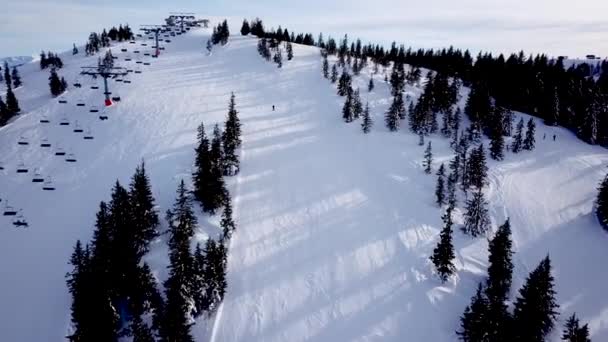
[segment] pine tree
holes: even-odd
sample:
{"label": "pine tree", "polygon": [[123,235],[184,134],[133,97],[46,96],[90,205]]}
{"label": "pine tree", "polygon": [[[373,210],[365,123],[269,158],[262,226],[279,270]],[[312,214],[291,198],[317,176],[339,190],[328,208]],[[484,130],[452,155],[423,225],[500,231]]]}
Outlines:
{"label": "pine tree", "polygon": [[467,185],[475,187],[479,189],[483,188],[486,182],[488,169],[486,165],[486,160],[484,148],[483,144],[480,144],[478,148],[472,150],[471,154],[470,154],[466,171],[467,171],[467,177],[468,181]]}
{"label": "pine tree", "polygon": [[363,113],[363,108],[361,100],[360,93],[359,89],[358,89],[354,91],[352,98],[352,114],[354,119],[358,119]]}
{"label": "pine tree", "polygon": [[72,54],[75,55],[79,53],[77,52],[79,52],[77,47],[76,46],[74,42],[73,47]]}
{"label": "pine tree", "polygon": [[512,142],[511,149],[514,153],[519,153],[521,150],[523,146],[523,132],[524,122],[523,118],[520,118],[520,120],[517,125],[516,130],[516,132]]}
{"label": "pine tree", "polygon": [[481,282],[478,286],[475,296],[472,297],[471,302],[465,309],[460,323],[461,327],[457,334],[460,340],[466,342],[478,342],[491,341],[487,339],[487,330],[486,313],[487,301],[483,294],[483,288]]}
{"label": "pine tree", "polygon": [[243,36],[244,36],[248,35],[251,31],[251,29],[249,23],[245,18],[243,21],[243,23],[240,31]]}
{"label": "pine tree", "polygon": [[462,228],[463,232],[472,236],[472,237],[476,237],[482,234],[485,234],[489,227],[490,222],[488,216],[487,203],[484,198],[481,188],[479,188],[473,195],[471,199],[467,201],[467,211],[465,215],[465,222]]}
{"label": "pine tree", "polygon": [[192,209],[190,197],[182,179],[178,187],[176,201],[172,209],[167,211],[167,219],[170,235],[169,243],[170,255],[169,277],[165,283],[166,304],[164,308],[162,324],[160,331],[161,341],[165,342],[180,341],[189,342],[194,340],[190,333],[191,323],[189,323],[190,304],[192,300],[192,285],[194,281],[194,260],[189,249],[190,239],[193,235],[197,221]]}
{"label": "pine tree", "polygon": [[344,69],[338,81],[338,92],[337,92],[339,96],[345,96],[348,94],[352,95],[352,85],[351,87],[352,80],[350,74]]}
{"label": "pine tree", "polygon": [[9,118],[19,113],[21,110],[19,106],[18,101],[13,92],[10,86],[8,88],[7,86],[6,97],[6,101],[7,113],[8,111],[10,117]]}
{"label": "pine tree", "polygon": [[329,78],[329,64],[328,59],[326,54],[324,54],[323,59],[323,64],[322,69],[323,73],[323,77],[327,79]]}
{"label": "pine tree", "polygon": [[395,96],[391,105],[385,115],[385,122],[387,127],[389,131],[394,132],[399,129],[400,109],[399,107],[402,102],[399,102],[399,96]]}
{"label": "pine tree", "polygon": [[12,80],[10,71],[7,60],[4,63],[4,78],[8,89],[9,88],[12,86]]}
{"label": "pine tree", "polygon": [[143,161],[136,169],[131,181],[129,192],[133,222],[134,237],[131,241],[135,246],[139,258],[143,257],[148,252],[150,242],[160,234],[157,229],[159,225],[159,219],[155,207],[154,199],[151,188],[150,181],[145,168],[145,164]]}
{"label": "pine tree", "polygon": [[331,78],[330,78],[332,83],[336,83],[336,82],[338,78],[338,74],[337,65],[333,63],[331,73]]}
{"label": "pine tree", "polygon": [[502,341],[507,342],[512,340],[510,333],[510,323],[511,317],[505,302],[508,298],[512,280],[513,263],[512,262],[512,247],[510,223],[508,219],[499,227],[497,232],[494,237],[489,243],[489,255],[488,278],[486,282],[485,294],[488,300],[487,320],[488,330],[490,341]]}
{"label": "pine tree", "polygon": [[452,224],[453,226],[452,215],[453,207],[449,206],[442,217],[444,225],[440,234],[440,239],[433,252],[433,254],[430,258],[433,263],[438,274],[443,283],[455,272],[455,267],[453,264],[453,260],[455,257],[454,248],[452,242]]}
{"label": "pine tree", "polygon": [[226,200],[224,204],[224,208],[222,213],[222,217],[220,223],[220,227],[222,227],[223,233],[223,239],[229,239],[236,228],[235,224],[232,217],[232,206],[230,196],[227,196]]}
{"label": "pine tree", "polygon": [[588,325],[586,324],[581,327],[578,319],[574,312],[568,319],[564,327],[563,333],[561,337],[563,341],[572,342],[590,342]]}
{"label": "pine tree", "polygon": [[56,72],[54,68],[52,68],[50,73],[49,80],[50,91],[52,95],[56,97],[56,96],[60,95],[63,91],[63,87],[61,81]]}
{"label": "pine tree", "polygon": [[600,223],[606,231],[608,228],[608,173],[604,178],[604,179],[599,186],[598,191],[596,202],[596,214]]}
{"label": "pine tree", "polygon": [[557,313],[558,306],[555,299],[554,279],[551,273],[551,263],[548,255],[530,274],[522,288],[519,291],[519,295],[514,305],[514,311],[513,315],[515,330],[515,340],[522,341],[544,341],[546,336],[553,328],[558,312]]}
{"label": "pine tree", "polygon": [[373,77],[371,77],[368,84],[368,92],[372,92],[373,91],[375,86],[374,84]]}
{"label": "pine tree", "polygon": [[13,67],[12,71],[12,75],[13,87],[16,88],[20,87],[22,84],[21,78],[16,67]]}
{"label": "pine tree", "polygon": [[282,66],[282,52],[280,48],[277,48],[277,49],[273,58],[273,60],[277,65],[278,68],[281,68]]}
{"label": "pine tree", "polygon": [[342,111],[342,117],[345,122],[349,123],[353,121],[354,117],[352,110],[353,106],[353,99],[350,91],[349,90],[346,94],[345,100]]}
{"label": "pine tree", "polygon": [[363,133],[367,134],[368,133],[370,132],[373,125],[373,123],[370,114],[369,103],[366,103],[365,110],[364,108],[363,115],[363,119],[361,125]]}
{"label": "pine tree", "polygon": [[527,123],[527,129],[524,141],[523,142],[523,149],[526,150],[533,150],[535,146],[535,123],[534,121],[531,117]]}
{"label": "pine tree", "polygon": [[423,146],[425,141],[424,138],[424,134],[422,130],[418,133],[419,139],[418,145],[420,146]]}
{"label": "pine tree", "polygon": [[217,124],[215,124],[213,132],[213,138],[211,142],[209,154],[209,164],[208,179],[204,199],[201,203],[204,211],[213,215],[222,205],[227,193],[222,175],[224,168],[224,155],[222,145],[222,134]]}
{"label": "pine tree", "polygon": [[441,206],[445,203],[446,199],[445,192],[445,183],[444,179],[445,171],[445,167],[443,163],[442,163],[437,173],[438,178],[437,181],[436,190],[435,188],[436,203],[440,206]]}
{"label": "pine tree", "polygon": [[11,115],[9,113],[6,105],[2,99],[1,95],[0,98],[0,126],[4,125],[7,122]]}
{"label": "pine tree", "polygon": [[451,172],[448,177],[447,182],[447,200],[448,204],[455,207],[457,202],[456,193],[457,175],[456,175],[452,172]]}
{"label": "pine tree", "polygon": [[430,174],[432,170],[432,163],[433,159],[432,152],[432,146],[431,141],[429,141],[426,149],[425,150],[423,165],[425,173]]}
{"label": "pine tree", "polygon": [[231,176],[238,174],[240,168],[238,156],[236,151],[241,144],[241,125],[238,116],[238,111],[236,110],[235,97],[234,93],[232,93],[229,104],[229,109],[222,138],[224,155],[223,153],[223,175]]}
{"label": "pine tree", "polygon": [[289,61],[293,59],[294,55],[293,54],[293,47],[291,43],[289,42],[287,42],[286,45],[287,57]]}

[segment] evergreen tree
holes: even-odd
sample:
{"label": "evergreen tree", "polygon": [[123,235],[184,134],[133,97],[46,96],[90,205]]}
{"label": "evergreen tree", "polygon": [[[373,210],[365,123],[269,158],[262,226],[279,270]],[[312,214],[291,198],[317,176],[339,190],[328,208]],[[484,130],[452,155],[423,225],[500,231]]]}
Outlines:
{"label": "evergreen tree", "polygon": [[369,103],[366,103],[365,110],[364,108],[363,115],[363,119],[361,125],[363,133],[365,133],[366,134],[370,132],[373,125],[373,123],[370,114]]}
{"label": "evergreen tree", "polygon": [[287,41],[286,46],[287,57],[289,61],[293,59],[294,55],[293,54],[293,47],[291,43]]}
{"label": "evergreen tree", "polygon": [[10,71],[7,60],[4,63],[4,77],[7,87],[8,88],[12,87],[12,80]]}
{"label": "evergreen tree", "polygon": [[444,225],[440,234],[440,239],[433,252],[433,254],[430,258],[433,263],[438,274],[443,283],[455,272],[455,267],[453,264],[453,260],[455,257],[454,248],[452,242],[452,224],[453,226],[452,215],[453,207],[449,206],[442,217]]}
{"label": "evergreen tree", "polygon": [[[608,228],[608,173],[604,178],[604,179],[599,186],[598,191],[596,202],[596,214],[600,223],[606,231]],[[1,111],[1,100],[0,102],[0,113]]]}
{"label": "evergreen tree", "polygon": [[488,277],[486,284],[485,293],[488,301],[487,320],[488,330],[490,341],[502,341],[507,342],[512,340],[512,336],[510,336],[510,321],[511,317],[505,302],[508,298],[512,280],[513,263],[512,262],[512,249],[511,232],[509,220],[507,219],[504,224],[499,227],[497,232],[494,237],[489,243],[489,256]]}
{"label": "evergreen tree", "polygon": [[21,110],[19,106],[18,101],[12,90],[11,86],[7,87],[6,96],[6,102],[7,112],[8,112],[10,117],[11,117],[19,113]]}
{"label": "evergreen tree", "polygon": [[486,233],[490,223],[488,215],[487,204],[484,198],[481,188],[479,188],[473,195],[471,199],[467,201],[467,211],[465,215],[465,223],[461,230],[465,233],[475,237]]}
{"label": "evergreen tree", "polygon": [[519,153],[523,147],[523,131],[524,123],[523,118],[520,118],[520,120],[517,125],[516,130],[516,132],[512,142],[511,149],[514,153]]}
{"label": "evergreen tree", "polygon": [[535,123],[534,121],[531,117],[527,123],[527,129],[524,141],[523,142],[523,149],[526,150],[533,150],[535,146]]}
{"label": "evergreen tree", "polygon": [[590,342],[588,325],[586,324],[581,327],[578,319],[574,313],[568,319],[564,327],[563,333],[561,337],[563,341],[572,342]]}
{"label": "evergreen tree", "polygon": [[352,95],[352,85],[351,87],[352,80],[350,74],[344,69],[338,81],[338,95],[341,96],[346,96],[347,94]]}
{"label": "evergreen tree", "polygon": [[165,284],[166,304],[164,308],[162,324],[160,331],[161,341],[165,342],[180,341],[189,342],[194,340],[190,332],[191,324],[189,320],[190,304],[192,300],[192,286],[194,278],[194,260],[189,249],[190,238],[194,235],[194,231],[197,223],[196,217],[192,210],[191,201],[182,179],[178,187],[176,201],[172,209],[167,211],[167,221],[169,225],[170,237],[169,241],[170,257],[169,276]]}
{"label": "evergreen tree", "polygon": [[207,309],[210,313],[214,312],[219,304],[223,299],[227,287],[226,278],[226,249],[223,241],[216,242],[212,239],[208,239],[205,248],[205,262],[204,273],[206,278],[205,297],[208,301],[209,305]]}
{"label": "evergreen tree", "polygon": [[358,119],[363,113],[363,108],[361,100],[360,93],[359,89],[358,89],[354,91],[352,98],[352,111],[353,117],[354,119]]}
{"label": "evergreen tree", "polygon": [[451,172],[448,177],[447,182],[447,200],[448,204],[455,207],[457,202],[456,193],[457,176],[452,172]]}
{"label": "evergreen tree", "polygon": [[241,125],[238,116],[238,111],[236,110],[235,97],[234,93],[232,93],[229,104],[229,109],[222,138],[224,155],[223,153],[223,175],[227,175],[230,176],[238,174],[240,168],[238,156],[236,151],[241,144]]}
{"label": "evergreen tree", "polygon": [[273,60],[277,65],[278,68],[281,68],[282,66],[282,53],[280,48],[277,48],[275,54],[273,58]]}
{"label": "evergreen tree", "polygon": [[342,111],[342,117],[345,122],[349,123],[353,121],[354,119],[353,110],[352,112],[353,104],[353,97],[352,99],[351,91],[346,92],[346,96]]}
{"label": "evergreen tree", "polygon": [[72,54],[74,55],[78,54],[79,51],[78,50],[74,42],[73,47]]}
{"label": "evergreen tree", "polygon": [[20,87],[22,84],[21,78],[16,67],[13,67],[12,71],[12,75],[13,87],[16,88]]}
{"label": "evergreen tree", "polygon": [[372,92],[373,91],[375,86],[374,84],[373,77],[371,77],[368,84],[368,92]]}
{"label": "evergreen tree", "polygon": [[323,64],[322,69],[324,78],[328,79],[329,77],[329,64],[328,59],[326,53],[323,57]]}
{"label": "evergreen tree", "polygon": [[[491,138],[490,147],[490,156],[492,159],[500,161],[504,158],[503,150],[504,148],[504,138],[502,128],[502,126],[499,122],[499,125],[494,124],[490,138]],[[500,126],[500,129],[496,128]]]}
{"label": "evergreen tree", "polygon": [[223,162],[224,160],[224,155],[222,147],[222,134],[217,123],[214,127],[213,136],[209,153],[209,165],[207,189],[204,195],[204,199],[201,203],[203,210],[204,211],[213,215],[222,205],[226,197],[227,190],[222,176],[224,168]]}
{"label": "evergreen tree", "polygon": [[423,146],[425,141],[424,139],[424,135],[423,131],[421,131],[417,134],[419,135],[419,140],[418,144],[419,146]]}
{"label": "evergreen tree", "polygon": [[226,200],[224,204],[224,208],[222,213],[222,217],[220,223],[221,228],[222,226],[223,234],[223,239],[229,239],[236,228],[235,224],[232,217],[232,206],[230,196],[227,196]]}
{"label": "evergreen tree", "polygon": [[429,141],[426,149],[425,150],[423,165],[425,173],[430,174],[432,170],[432,163],[433,159],[432,152],[432,146],[431,141]]}
{"label": "evergreen tree", "polygon": [[437,173],[438,178],[437,181],[436,190],[435,188],[436,203],[440,206],[441,206],[446,203],[445,202],[446,198],[445,193],[445,183],[444,179],[445,171],[445,167],[443,163],[442,163]]}
{"label": "evergreen tree", "polygon": [[154,199],[151,188],[150,181],[145,169],[145,164],[143,161],[136,169],[135,173],[132,177],[129,192],[131,208],[131,213],[133,220],[133,225],[134,235],[131,241],[137,251],[138,258],[142,257],[148,252],[150,242],[160,234],[158,233],[159,219],[155,207]]}
{"label": "evergreen tree", "polygon": [[1,95],[0,97],[0,126],[4,125],[9,119],[11,115],[8,111],[7,107],[3,100],[2,99]]}
{"label": "evergreen tree", "polygon": [[478,148],[473,149],[469,157],[467,168],[466,170],[467,172],[468,185],[481,189],[485,185],[487,177],[487,173],[488,169],[486,165],[486,160],[484,148],[483,144],[480,144]]}
{"label": "evergreen tree", "polygon": [[50,73],[49,80],[50,91],[52,95],[56,97],[56,96],[60,95],[63,91],[63,87],[61,81],[56,72],[54,68],[52,68]]}
{"label": "evergreen tree", "polygon": [[338,79],[338,74],[337,65],[335,64],[333,64],[331,72],[331,78],[330,78],[332,83],[336,83],[336,82]]}
{"label": "evergreen tree", "polygon": [[391,105],[385,115],[385,122],[388,129],[392,132],[398,131],[399,127],[400,123],[399,123],[401,107],[403,104],[402,97],[398,95],[399,96],[394,96],[393,101]]}
{"label": "evergreen tree", "polygon": [[530,274],[522,288],[520,289],[518,297],[514,305],[514,311],[513,315],[515,330],[515,340],[522,341],[544,341],[546,336],[551,330],[558,314],[557,310],[558,306],[555,299],[554,279],[551,273],[551,263],[548,255]]}
{"label": "evergreen tree", "polygon": [[251,29],[249,23],[245,18],[243,21],[243,23],[240,31],[243,36],[244,36],[248,35],[251,31]]}
{"label": "evergreen tree", "polygon": [[481,282],[478,286],[475,296],[472,297],[471,302],[466,308],[460,320],[460,329],[457,333],[461,341],[468,342],[478,342],[491,341],[487,339],[487,326],[486,315],[487,301],[483,294],[483,288]]}

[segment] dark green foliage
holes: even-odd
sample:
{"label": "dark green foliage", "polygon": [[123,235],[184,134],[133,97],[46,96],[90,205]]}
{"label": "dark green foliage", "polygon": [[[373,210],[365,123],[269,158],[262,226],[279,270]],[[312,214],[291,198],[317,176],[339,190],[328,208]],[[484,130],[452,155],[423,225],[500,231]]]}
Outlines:
{"label": "dark green foliage", "polygon": [[599,221],[605,230],[608,230],[608,173],[604,178],[604,179],[599,186],[598,191],[596,202],[596,213]]}
{"label": "dark green foliage", "polygon": [[370,132],[373,125],[373,122],[370,115],[369,103],[366,103],[365,110],[364,108],[363,115],[363,119],[361,125],[363,133],[367,134],[368,133]]}
{"label": "dark green foliage", "polygon": [[332,83],[336,83],[336,82],[338,79],[338,74],[337,65],[335,64],[332,65],[331,74],[331,78],[330,78]]}
{"label": "dark green foliage", "polygon": [[353,121],[354,119],[353,110],[352,112],[353,104],[353,99],[351,93],[353,92],[349,91],[346,94],[345,100],[342,111],[342,117],[345,122],[349,123]]}
{"label": "dark green foliage", "polygon": [[217,45],[218,44],[225,45],[228,41],[228,39],[230,35],[228,24],[226,20],[225,20],[221,23],[219,23],[217,27],[214,27],[213,32],[211,39],[212,43]]}
{"label": "dark green foliage", "polygon": [[398,130],[400,125],[400,114],[404,112],[403,101],[401,94],[393,97],[393,101],[391,105],[385,115],[385,123],[390,132],[394,132]]}
{"label": "dark green foliage", "polygon": [[338,81],[338,95],[341,96],[345,96],[353,91],[351,85],[352,79],[349,73],[344,69]]}
{"label": "dark green foliage", "polygon": [[50,71],[49,81],[50,91],[53,96],[57,96],[61,94],[65,91],[64,86],[61,81],[54,68]]}
{"label": "dark green foliage", "polygon": [[329,64],[326,53],[323,57],[323,65],[322,67],[323,77],[327,79],[329,78]]}
{"label": "dark green foliage", "polygon": [[467,186],[471,186],[475,187],[479,189],[483,188],[486,182],[488,169],[486,165],[486,160],[484,148],[482,143],[479,147],[472,150],[468,159],[468,162],[466,170],[467,176]]}
{"label": "dark green foliage", "polygon": [[286,45],[287,58],[289,61],[293,59],[294,55],[293,54],[293,47],[291,43],[289,42],[287,42]]}
{"label": "dark green foliage", "polygon": [[13,83],[13,87],[16,88],[20,87],[22,84],[21,78],[19,74],[18,69],[15,67],[13,67],[11,75]]}
{"label": "dark green foliage", "polygon": [[229,195],[224,204],[224,208],[222,213],[222,217],[220,222],[220,226],[223,231],[223,240],[229,240],[232,234],[236,230],[236,226],[233,220],[232,204]]}
{"label": "dark green foliage", "polygon": [[437,179],[437,183],[435,191],[436,203],[440,206],[444,204],[445,204],[446,200],[445,191],[445,183],[444,179],[445,171],[445,167],[443,163],[442,163],[437,173],[438,178]]}
{"label": "dark green foliage", "polygon": [[[224,170],[224,155],[222,147],[222,137],[218,125],[214,126],[213,140],[210,145],[205,133],[204,125],[201,123],[198,129],[198,145],[195,150],[196,154],[195,163],[195,171],[193,175],[194,192],[194,196],[200,203],[203,211],[213,214],[221,207],[227,193],[222,175]],[[232,126],[230,136],[238,131]],[[234,144],[237,142],[232,140],[230,144]],[[229,145],[231,149],[235,145]]]}
{"label": "dark green foliage", "polygon": [[6,120],[7,121],[12,117],[18,114],[21,110],[19,106],[18,101],[11,87],[7,87],[6,98],[6,109],[9,116]]}
{"label": "dark green foliage", "polygon": [[487,203],[484,198],[481,188],[474,193],[472,198],[466,202],[467,206],[465,216],[465,222],[462,228],[463,232],[472,236],[472,237],[476,237],[482,234],[485,234],[489,227],[490,222],[488,214]]}
{"label": "dark green foliage", "polygon": [[487,301],[483,294],[483,288],[481,282],[478,286],[475,296],[472,297],[470,305],[466,307],[462,317],[461,316],[460,330],[456,332],[462,342],[480,342],[491,341],[487,339],[487,326],[486,315]]}
{"label": "dark green foliage", "polygon": [[514,324],[518,329],[514,330],[516,340],[521,341],[542,342],[553,327],[558,314],[557,310],[558,306],[555,299],[554,279],[551,273],[551,263],[548,255],[530,274],[522,288],[519,291],[519,295],[514,305],[514,312],[513,316]]}
{"label": "dark green foliage", "polygon": [[4,79],[8,88],[12,87],[12,81],[10,71],[7,60],[6,62],[5,60],[3,69],[4,75]]}
{"label": "dark green foliage", "polygon": [[282,60],[283,60],[282,56],[282,52],[280,48],[277,48],[274,55],[273,60],[277,65],[278,68],[281,68],[282,66]]}
{"label": "dark green foliage", "polygon": [[131,242],[136,250],[139,259],[148,252],[151,241],[159,235],[157,229],[159,225],[159,219],[155,208],[154,199],[151,188],[150,181],[146,173],[145,164],[143,161],[136,169],[135,173],[132,177],[129,192],[131,208],[131,213],[133,220],[133,235]]}
{"label": "dark green foliage", "polygon": [[229,104],[229,109],[222,137],[223,149],[224,152],[223,157],[223,175],[232,176],[238,174],[240,167],[239,159],[237,154],[237,150],[240,146],[242,142],[241,137],[241,125],[238,116],[238,111],[236,110],[235,97],[234,93],[232,93]]}
{"label": "dark green foliage", "polygon": [[586,324],[581,327],[578,319],[574,313],[568,319],[564,327],[563,333],[561,337],[563,341],[572,342],[590,342],[588,325]]}
{"label": "dark green foliage", "polygon": [[453,264],[453,260],[455,257],[454,248],[452,242],[452,224],[453,226],[452,216],[453,206],[450,205],[442,217],[442,220],[444,224],[440,234],[440,239],[437,245],[433,251],[433,255],[429,258],[433,263],[438,274],[443,283],[455,272],[455,267]]}
{"label": "dark green foliage", "polygon": [[522,146],[524,150],[533,150],[535,146],[535,123],[534,121],[531,117],[527,123],[527,129],[524,141],[523,142],[523,146]]}
{"label": "dark green foliage", "polygon": [[73,44],[73,48],[72,53],[74,55],[78,54],[79,51],[78,50],[75,44]]}
{"label": "dark green foliage", "polygon": [[523,118],[520,118],[520,120],[517,125],[516,130],[516,132],[511,145],[511,149],[513,153],[518,153],[522,150],[523,146],[523,132],[524,122]]}
{"label": "dark green foliage", "polygon": [[358,119],[363,113],[363,108],[361,100],[359,88],[353,92],[352,99],[352,114],[354,119]]}
{"label": "dark green foliage", "polygon": [[249,34],[251,31],[251,29],[249,23],[245,18],[243,21],[243,23],[240,31],[241,33],[241,35],[245,36]]}
{"label": "dark green foliage", "polygon": [[426,149],[425,150],[423,165],[425,173],[430,174],[432,170],[432,163],[433,159],[432,150],[432,145],[431,141],[429,141]]}
{"label": "dark green foliage", "polygon": [[490,341],[502,341],[506,342],[511,341],[511,331],[510,327],[511,317],[505,302],[508,298],[511,285],[513,268],[512,257],[513,253],[512,249],[511,232],[509,220],[507,219],[504,224],[499,227],[497,232],[494,237],[489,243],[489,255],[488,278],[486,282],[485,294],[488,301],[487,316],[487,322],[489,338]]}
{"label": "dark green foliage", "polygon": [[375,86],[374,83],[373,78],[370,78],[368,85],[368,92],[372,92],[373,91]]}

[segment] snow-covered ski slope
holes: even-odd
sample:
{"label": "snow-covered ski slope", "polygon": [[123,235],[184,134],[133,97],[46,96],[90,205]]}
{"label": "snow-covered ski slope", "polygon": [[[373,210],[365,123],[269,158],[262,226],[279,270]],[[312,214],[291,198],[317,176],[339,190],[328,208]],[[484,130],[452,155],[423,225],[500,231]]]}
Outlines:
{"label": "snow-covered ski slope", "polygon": [[[58,72],[71,84],[78,78],[84,87],[66,92],[67,104],[60,104],[48,93],[48,71],[41,71],[35,62],[20,68],[25,85],[16,92],[25,113],[0,131],[0,160],[6,169],[0,172],[0,198],[22,211],[30,226],[25,229],[15,228],[7,217],[0,217],[0,341],[63,341],[68,330],[70,298],[65,285],[66,264],[76,239],[90,240],[99,200],[108,200],[111,186],[117,179],[126,185],[137,164],[144,158],[161,214],[173,203],[177,181],[190,179],[197,125],[204,120],[207,130],[225,118],[230,91],[234,91],[243,127],[241,174],[229,179],[238,227],[230,248],[227,297],[215,317],[206,322],[202,317],[192,329],[198,341],[454,341],[459,319],[478,282],[484,280],[487,263],[487,240],[470,238],[455,230],[458,274],[443,286],[434,275],[428,258],[438,238],[441,212],[434,203],[435,176],[425,175],[421,167],[423,151],[403,121],[400,132],[389,133],[382,118],[390,103],[389,89],[381,75],[375,75],[376,89],[368,94],[369,69],[354,79],[372,110],[375,125],[370,135],[362,135],[358,121],[347,125],[341,118],[342,98],[338,97],[332,84],[321,77],[321,60],[318,49],[294,45],[295,58],[280,69],[257,55],[255,38],[233,36],[225,47],[215,47],[211,56],[203,49],[210,30],[200,29],[172,39],[158,60],[142,56],[151,66],[141,66],[142,74],[130,74],[131,85],[112,81],[112,88],[123,100],[105,111],[110,119],[101,121],[89,110],[93,104],[102,109],[102,90],[90,90],[93,80],[77,76],[80,66],[95,65],[97,57],[62,55],[66,66]],[[509,216],[511,220],[516,248],[513,299],[527,274],[547,253],[551,254],[563,319],[574,311],[590,325],[594,342],[608,340],[608,277],[601,266],[608,257],[608,238],[592,215],[595,188],[606,170],[608,151],[584,144],[567,131],[538,123],[536,150],[515,155],[508,153],[505,162],[490,162],[490,184],[486,189],[494,226]],[[156,241],[148,258],[160,280],[166,278],[166,237]],[[139,44],[116,44],[112,49],[120,65],[136,68],[134,49],[152,52]],[[451,158],[448,140],[433,135],[434,169]],[[36,167],[44,177],[51,176],[58,190],[46,193],[31,178]],[[199,240],[216,233],[216,219],[201,215]],[[81,133],[72,133],[76,120],[85,131],[90,127],[95,140],[84,140]],[[58,145],[78,159],[70,164],[54,153]],[[15,173],[20,162],[30,169],[28,174]],[[406,90],[414,99],[422,91],[415,86]],[[54,145],[48,150],[38,146],[45,138]],[[49,117],[50,124],[39,124],[40,117]],[[58,126],[63,118],[70,120],[70,126]],[[30,145],[16,144],[22,136]],[[84,108],[75,105],[80,99],[87,103]],[[558,325],[552,339],[558,340]]]}

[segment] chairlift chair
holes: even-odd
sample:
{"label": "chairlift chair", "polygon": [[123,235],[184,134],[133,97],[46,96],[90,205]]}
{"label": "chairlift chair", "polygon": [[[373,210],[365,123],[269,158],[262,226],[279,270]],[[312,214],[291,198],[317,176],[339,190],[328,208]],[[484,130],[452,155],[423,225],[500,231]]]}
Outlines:
{"label": "chairlift chair", "polygon": [[134,52],[135,54],[139,54],[141,52],[139,50],[135,50]]}
{"label": "chairlift chair", "polygon": [[130,56],[126,56],[128,57],[125,57],[125,61],[130,62],[128,61],[132,61],[132,58]]}
{"label": "chairlift chair", "polygon": [[152,64],[149,62],[143,62],[143,65],[148,66]]}
{"label": "chairlift chair", "polygon": [[99,111],[99,110],[96,106],[92,106],[94,107],[91,107],[89,111],[92,113],[98,113]]}
{"label": "chairlift chair", "polygon": [[18,166],[16,172],[19,173],[28,173],[29,171],[29,170],[22,161]]}
{"label": "chairlift chair", "polygon": [[99,86],[95,85],[92,85],[90,88],[90,89],[95,90],[99,89]]}
{"label": "chairlift chair", "polygon": [[103,112],[99,115],[99,119],[102,121],[108,120],[108,116],[106,112],[105,111]]}
{"label": "chairlift chair", "polygon": [[23,216],[20,209],[19,214],[13,221],[13,225],[16,227],[21,227],[26,228],[30,226]]}
{"label": "chairlift chair", "polygon": [[65,99],[59,99],[58,102],[60,104],[67,104],[67,100]]}
{"label": "chairlift chair", "polygon": [[76,121],[74,130],[72,131],[75,133],[82,133],[83,131],[83,130],[80,126],[78,122]]}
{"label": "chairlift chair", "polygon": [[52,191],[56,190],[56,188],[51,178],[49,177],[44,181],[42,189],[44,190],[42,191]]}
{"label": "chairlift chair", "polygon": [[71,163],[73,163],[77,161],[77,160],[74,154],[73,153],[69,153],[66,158],[65,161]]}
{"label": "chairlift chair", "polygon": [[93,140],[94,138],[94,137],[90,128],[91,127],[88,127],[86,132],[83,138],[85,140]]}
{"label": "chairlift chair", "polygon": [[61,126],[69,126],[69,123],[70,125],[68,118],[64,116],[61,120],[59,124]]}
{"label": "chairlift chair", "polygon": [[133,40],[129,42],[129,44],[133,44],[137,43]]}
{"label": "chairlift chair", "polygon": [[8,205],[8,201],[5,205],[4,211],[3,212],[3,216],[16,216],[17,214],[17,210],[16,210],[11,206]]}
{"label": "chairlift chair", "polygon": [[85,105],[85,104],[84,100],[81,99],[80,98],[76,104],[76,106],[80,107],[84,107]]}
{"label": "chairlift chair", "polygon": [[55,153],[55,156],[65,156],[66,154],[65,150],[63,148],[59,147],[58,147]]}
{"label": "chairlift chair", "polygon": [[46,148],[51,147],[51,143],[49,142],[47,138],[43,138],[41,142],[40,147]]}
{"label": "chairlift chair", "polygon": [[18,145],[29,145],[29,143],[25,137],[21,136],[18,142]]}
{"label": "chairlift chair", "polygon": [[164,41],[167,43],[171,43],[171,40],[167,39]]}
{"label": "chairlift chair", "polygon": [[1,161],[0,164],[0,170],[4,170],[4,165]]}
{"label": "chairlift chair", "polygon": [[40,173],[36,170],[32,179],[32,183],[40,183],[44,182],[44,179]]}
{"label": "chairlift chair", "polygon": [[39,122],[42,123],[50,123],[50,121],[46,115],[42,117]]}
{"label": "chairlift chair", "polygon": [[141,43],[141,46],[147,46],[147,43]]}
{"label": "chairlift chair", "polygon": [[142,37],[142,34],[138,34],[135,36],[139,37]]}
{"label": "chairlift chair", "polygon": [[78,81],[77,81],[72,85],[76,88],[81,88],[82,86],[82,84]]}
{"label": "chairlift chair", "polygon": [[146,53],[148,52],[144,53],[144,56],[150,56],[150,53]]}
{"label": "chairlift chair", "polygon": [[121,51],[122,52],[127,52],[127,49],[126,48],[122,48]]}

